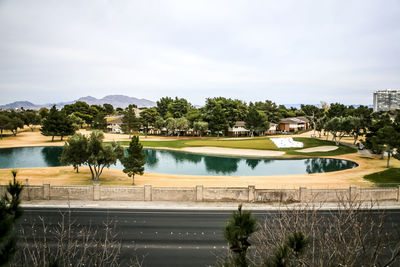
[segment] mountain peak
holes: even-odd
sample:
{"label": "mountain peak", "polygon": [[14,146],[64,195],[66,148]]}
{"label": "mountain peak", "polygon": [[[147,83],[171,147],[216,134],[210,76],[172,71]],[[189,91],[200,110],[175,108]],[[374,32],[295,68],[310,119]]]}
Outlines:
{"label": "mountain peak", "polygon": [[[90,96],[82,97],[78,99],[73,101],[56,103],[57,108],[61,108],[65,105],[81,101],[85,102],[90,105],[102,105],[106,103],[110,104],[114,106],[114,108],[120,107],[121,108],[126,108],[128,105],[133,104],[137,105],[139,107],[151,107],[156,106],[156,102],[144,99],[139,99],[134,97],[130,97],[125,95],[108,95],[100,99]],[[42,107],[52,108],[51,107],[55,103],[49,104],[44,104],[40,105],[34,104],[28,101],[17,101],[12,103],[4,105],[0,105],[0,109],[15,109],[23,107],[25,109],[39,109]]]}

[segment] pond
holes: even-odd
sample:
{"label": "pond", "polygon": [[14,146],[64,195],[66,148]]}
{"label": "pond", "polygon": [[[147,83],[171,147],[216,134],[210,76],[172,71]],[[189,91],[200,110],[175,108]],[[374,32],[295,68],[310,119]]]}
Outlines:
{"label": "pond", "polygon": [[[144,149],[146,159],[145,172],[154,173],[186,175],[235,176],[267,176],[282,175],[305,174],[329,172],[354,168],[358,166],[355,162],[340,159],[320,158],[296,159],[286,159],[244,158],[221,156],[211,156],[175,151],[151,149]],[[0,169],[11,168],[54,167],[59,166],[64,166],[58,161],[63,147],[23,147],[21,148],[8,148],[0,149]],[[122,165],[119,162],[115,165],[111,166],[112,169],[122,169]]]}

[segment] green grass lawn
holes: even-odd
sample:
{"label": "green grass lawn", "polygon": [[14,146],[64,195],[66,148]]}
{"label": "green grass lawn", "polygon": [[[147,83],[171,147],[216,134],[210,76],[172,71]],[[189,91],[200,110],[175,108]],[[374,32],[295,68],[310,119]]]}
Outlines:
{"label": "green grass lawn", "polygon": [[[358,150],[349,147],[340,145],[337,150],[325,152],[317,152],[307,153],[295,152],[300,148],[281,149],[277,148],[273,142],[268,138],[262,137],[260,138],[256,138],[240,140],[220,140],[216,139],[194,140],[189,140],[157,141],[140,141],[144,147],[151,147],[155,148],[160,147],[172,148],[195,147],[204,147],[204,146],[229,148],[248,149],[271,150],[276,150],[285,151],[288,155],[311,156],[332,156],[350,153],[354,153]],[[311,138],[295,137],[295,141],[303,142],[304,148],[308,148],[320,146],[335,145],[333,141],[328,141]],[[120,144],[125,146],[129,145],[129,141],[121,141]]]}
{"label": "green grass lawn", "polygon": [[[140,141],[141,144],[145,147],[152,147],[157,148],[157,147],[176,148],[181,148],[186,147],[188,146],[184,143],[188,142],[188,140],[175,140],[171,141]],[[129,146],[130,141],[118,141],[118,143],[124,146]]]}
{"label": "green grass lawn", "polygon": [[268,138],[251,138],[253,139],[235,140],[191,140],[186,143],[187,146],[194,147],[208,146],[215,147],[233,148],[248,149],[272,150],[278,150],[274,143]]}
{"label": "green grass lawn", "polygon": [[400,185],[400,168],[390,168],[388,169],[380,172],[374,173],[367,175],[364,176],[364,178],[372,182],[376,183],[377,186],[384,187],[395,187],[399,185]]}
{"label": "green grass lawn", "polygon": [[[273,150],[278,150],[272,141],[268,138],[253,138],[255,139],[235,140],[211,140],[207,139],[203,140],[184,140],[162,141],[141,141],[141,144],[145,147],[163,147],[172,148],[195,147],[202,147],[207,146],[218,147],[235,148],[250,149]],[[123,145],[129,145],[129,141],[121,141],[120,144]]]}

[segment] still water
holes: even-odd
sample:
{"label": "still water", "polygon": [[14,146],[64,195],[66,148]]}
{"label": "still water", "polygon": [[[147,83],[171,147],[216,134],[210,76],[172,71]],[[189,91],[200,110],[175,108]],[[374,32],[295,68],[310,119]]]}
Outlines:
{"label": "still water", "polygon": [[[306,174],[328,172],[343,170],[353,168],[359,166],[351,161],[336,159],[317,158],[305,159],[261,159],[214,156],[210,156],[174,151],[151,149],[144,149],[146,159],[145,172],[154,173],[189,175],[218,175],[241,176],[264,176],[279,175]],[[0,169],[9,168],[55,167],[56,166],[64,166],[58,161],[63,147],[24,147],[22,148],[10,148],[0,149]],[[118,162],[117,164],[110,167],[114,169],[122,169],[122,165]]]}

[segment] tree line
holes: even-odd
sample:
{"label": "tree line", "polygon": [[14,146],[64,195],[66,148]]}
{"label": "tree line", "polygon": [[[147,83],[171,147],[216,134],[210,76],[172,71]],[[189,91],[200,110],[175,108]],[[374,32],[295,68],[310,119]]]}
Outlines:
{"label": "tree line", "polygon": [[66,105],[60,111],[54,106],[49,110],[43,107],[38,111],[28,110],[12,111],[0,111],[0,139],[5,129],[10,131],[16,136],[18,130],[28,125],[33,131],[34,125],[41,124],[41,133],[46,136],[51,136],[53,141],[55,136],[62,137],[72,135],[79,128],[88,127],[92,129],[106,130],[107,126],[106,116],[118,115],[122,117],[121,129],[125,133],[131,134],[142,129],[146,137],[150,129],[159,131],[164,130],[164,134],[179,136],[186,133],[190,130],[191,134],[201,136],[207,134],[226,135],[229,128],[233,127],[237,121],[243,121],[251,136],[256,135],[263,135],[268,129],[271,123],[279,123],[281,119],[290,117],[303,116],[307,118],[314,133],[320,137],[325,136],[338,144],[344,136],[353,136],[355,145],[360,137],[365,137],[364,146],[379,154],[388,153],[389,157],[397,157],[399,130],[399,111],[373,113],[372,109],[362,105],[357,107],[334,103],[321,102],[321,106],[309,105],[301,105],[299,109],[293,107],[287,108],[283,105],[279,105],[269,100],[262,102],[252,102],[248,104],[240,100],[221,97],[207,98],[203,107],[196,107],[183,98],[161,97],[155,107],[138,109],[136,105],[129,105],[126,109],[114,108],[111,104],[97,105],[92,105],[79,101],[75,103]]}

